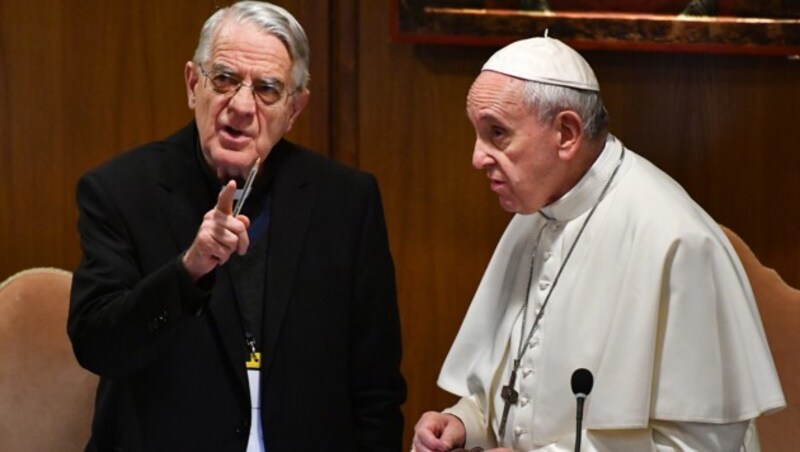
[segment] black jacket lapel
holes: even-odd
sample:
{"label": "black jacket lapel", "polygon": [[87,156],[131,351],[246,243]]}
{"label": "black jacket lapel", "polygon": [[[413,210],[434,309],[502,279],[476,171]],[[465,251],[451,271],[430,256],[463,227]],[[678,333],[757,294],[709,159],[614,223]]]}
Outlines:
{"label": "black jacket lapel", "polygon": [[265,354],[265,362],[262,371],[269,372],[273,361],[270,357],[274,354],[294,284],[299,261],[302,254],[315,199],[309,172],[299,155],[290,148],[291,144],[282,140],[273,152],[277,151],[276,166],[281,169],[275,173],[274,179],[269,251],[267,269],[267,298],[263,315],[263,347]]}
{"label": "black jacket lapel", "polygon": [[[169,157],[161,161],[168,162],[160,168],[156,168],[159,187],[164,191],[164,196],[155,197],[159,203],[157,209],[164,218],[175,240],[177,252],[183,252],[190,246],[196,234],[204,214],[213,207],[216,200],[215,190],[197,154],[198,138],[196,127],[193,123],[169,139],[159,144],[162,148],[161,152],[170,153]],[[216,268],[216,280],[208,306],[212,319],[218,330],[220,339],[242,387],[246,392],[248,385],[245,366],[245,344],[243,331],[236,307],[237,285],[233,279],[231,269],[226,266]]]}
{"label": "black jacket lapel", "polygon": [[164,196],[156,196],[159,211],[168,225],[180,252],[189,248],[205,212],[213,206],[216,195],[210,185],[197,155],[198,138],[196,126],[192,123],[171,138],[158,144],[160,152],[167,154],[159,161],[164,162],[162,167],[152,169],[157,172],[158,185],[164,192]]}

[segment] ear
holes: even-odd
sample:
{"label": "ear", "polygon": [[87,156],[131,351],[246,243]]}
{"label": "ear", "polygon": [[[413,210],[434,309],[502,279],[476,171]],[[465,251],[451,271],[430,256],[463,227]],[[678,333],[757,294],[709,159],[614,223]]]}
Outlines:
{"label": "ear", "polygon": [[188,61],[185,65],[184,74],[185,82],[187,93],[187,99],[188,107],[193,110],[195,108],[196,100],[196,91],[199,79],[194,63],[192,61]]}
{"label": "ear", "polygon": [[295,121],[300,114],[305,108],[309,100],[310,96],[310,92],[308,89],[304,89],[292,96],[292,101],[290,105],[291,110],[289,119],[288,124],[287,132],[291,129]]}
{"label": "ear", "polygon": [[580,117],[576,112],[570,110],[566,110],[557,114],[553,123],[558,135],[558,156],[563,160],[571,160],[577,153],[584,138],[583,131],[583,123]]}

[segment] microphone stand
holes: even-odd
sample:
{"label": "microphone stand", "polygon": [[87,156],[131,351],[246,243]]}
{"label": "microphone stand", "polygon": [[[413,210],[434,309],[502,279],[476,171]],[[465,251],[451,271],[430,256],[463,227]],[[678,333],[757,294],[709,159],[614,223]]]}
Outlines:
{"label": "microphone stand", "polygon": [[576,426],[575,441],[575,445],[574,452],[580,452],[582,435],[582,422],[584,402],[587,395],[580,393],[576,394],[577,398],[577,405]]}
{"label": "microphone stand", "polygon": [[577,401],[576,427],[575,442],[575,452],[580,452],[582,435],[582,422],[584,403],[586,398],[592,390],[593,382],[593,376],[591,372],[584,368],[579,368],[573,372],[571,379],[571,384],[572,390],[576,397]]}

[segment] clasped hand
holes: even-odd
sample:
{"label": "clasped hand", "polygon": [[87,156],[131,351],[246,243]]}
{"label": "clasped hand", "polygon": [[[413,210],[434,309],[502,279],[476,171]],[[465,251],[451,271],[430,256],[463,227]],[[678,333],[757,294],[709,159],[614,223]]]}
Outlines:
{"label": "clasped hand", "polygon": [[[450,414],[435,412],[425,412],[415,426],[411,452],[437,452],[470,451],[462,448],[466,440],[466,430],[460,418]],[[507,448],[497,448],[489,449],[475,448],[485,452],[512,452]]]}

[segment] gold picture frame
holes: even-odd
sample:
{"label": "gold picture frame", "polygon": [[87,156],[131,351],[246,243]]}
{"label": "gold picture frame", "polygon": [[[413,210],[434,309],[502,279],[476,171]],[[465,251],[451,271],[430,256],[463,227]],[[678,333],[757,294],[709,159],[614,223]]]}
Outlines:
{"label": "gold picture frame", "polygon": [[543,35],[545,31],[579,49],[594,49],[778,55],[800,60],[800,0],[625,0],[391,0],[392,39],[400,42],[479,45],[502,45],[521,38]]}

